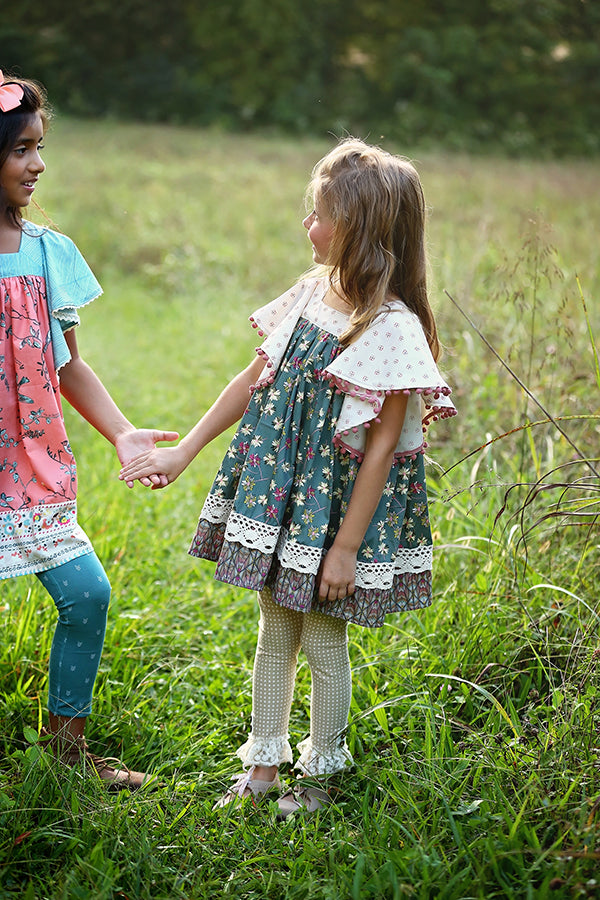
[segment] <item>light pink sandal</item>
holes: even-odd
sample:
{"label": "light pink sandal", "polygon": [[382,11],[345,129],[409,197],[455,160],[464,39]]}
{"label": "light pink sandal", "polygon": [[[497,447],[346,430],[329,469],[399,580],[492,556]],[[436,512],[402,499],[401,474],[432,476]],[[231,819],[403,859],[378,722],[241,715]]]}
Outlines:
{"label": "light pink sandal", "polygon": [[250,800],[254,805],[268,793],[282,790],[284,786],[281,782],[277,773],[272,781],[265,781],[253,779],[255,767],[251,767],[248,771],[232,776],[234,783],[228,790],[213,806],[212,811],[229,807],[233,809],[240,807],[245,800]]}
{"label": "light pink sandal", "polygon": [[331,804],[332,800],[328,791],[308,784],[304,784],[300,782],[290,791],[278,798],[277,803],[279,807],[279,812],[277,818],[281,820],[286,818],[293,813],[302,810],[312,813],[322,809]]}

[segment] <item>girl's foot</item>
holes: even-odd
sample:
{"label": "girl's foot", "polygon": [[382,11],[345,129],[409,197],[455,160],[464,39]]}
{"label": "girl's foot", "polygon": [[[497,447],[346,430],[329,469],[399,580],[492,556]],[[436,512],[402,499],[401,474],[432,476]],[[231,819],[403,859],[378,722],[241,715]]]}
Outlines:
{"label": "girl's foot", "polygon": [[70,768],[79,766],[83,774],[94,775],[109,789],[123,789],[136,790],[155,782],[155,778],[144,773],[130,770],[117,759],[101,757],[90,752],[82,735],[74,736],[66,734],[55,735],[42,727],[40,734],[42,745],[55,755],[59,762]]}
{"label": "girl's foot", "polygon": [[304,810],[308,812],[315,812],[326,807],[333,802],[328,791],[322,788],[306,782],[299,781],[293,789],[276,800],[280,810],[277,816],[281,821],[291,814],[300,810]]}
{"label": "girl's foot", "polygon": [[[227,807],[239,808],[245,799],[250,799],[253,805],[267,794],[276,791],[281,791],[283,787],[275,767],[274,774],[271,780],[255,777],[256,774],[260,775],[264,774],[264,769],[254,766],[247,771],[236,776],[232,776],[234,783],[229,790],[213,805],[213,811]],[[271,775],[273,770],[267,770]]]}

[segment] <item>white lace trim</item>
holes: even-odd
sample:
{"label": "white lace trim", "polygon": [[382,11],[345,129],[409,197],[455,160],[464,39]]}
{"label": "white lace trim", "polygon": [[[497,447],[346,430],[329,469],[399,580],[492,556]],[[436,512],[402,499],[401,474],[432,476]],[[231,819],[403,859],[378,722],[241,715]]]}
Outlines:
{"label": "white lace trim", "polygon": [[[363,589],[390,589],[395,575],[405,573],[418,573],[432,569],[432,545],[426,545],[415,548],[399,548],[395,561],[388,563],[365,563],[358,560],[356,570],[356,584]],[[279,561],[284,568],[291,568],[298,572],[316,575],[322,560],[322,550],[306,546],[288,537],[287,533],[283,528],[276,550]]]}
{"label": "white lace trim", "polygon": [[320,751],[312,744],[312,738],[308,737],[297,746],[301,754],[295,767],[308,776],[316,776],[336,773],[352,765],[354,760],[344,740],[342,747],[333,747],[327,752]]}
{"label": "white lace trim", "polygon": [[249,768],[253,766],[278,766],[284,763],[291,763],[293,759],[291,746],[287,735],[269,738],[258,738],[251,734],[243,745],[237,750],[236,754],[242,761],[245,768]]}
{"label": "white lace trim", "polygon": [[215,524],[219,524],[227,522],[232,510],[234,501],[232,500],[225,500],[217,495],[209,493],[204,502],[201,512],[201,517]]}
{"label": "white lace trim", "polygon": [[281,529],[279,526],[270,526],[265,523],[256,521],[233,511],[228,518],[225,533],[225,539],[231,542],[237,542],[250,549],[256,549],[263,553],[270,555],[274,553],[276,548]]}
{"label": "white lace trim", "polygon": [[[304,545],[289,536],[287,529],[259,522],[231,510],[233,502],[208,495],[201,516],[214,523],[226,523],[225,539],[268,555],[276,554],[281,566],[306,574],[316,575],[322,560],[322,552],[320,548]],[[359,587],[366,589],[390,589],[395,575],[427,571],[432,568],[433,547],[427,544],[414,548],[399,548],[394,562],[376,563],[357,562],[356,582]]]}
{"label": "white lace trim", "polygon": [[320,566],[323,554],[321,549],[300,544],[294,539],[289,537],[287,530],[281,528],[281,534],[276,549],[278,560],[284,568],[289,568],[302,573],[316,575]]}
{"label": "white lace trim", "polygon": [[399,548],[394,562],[385,564],[357,562],[356,581],[357,585],[363,588],[374,589],[387,589],[391,587],[395,575],[407,573],[418,573],[430,570],[432,567],[433,549],[431,545],[425,545],[415,548]]}

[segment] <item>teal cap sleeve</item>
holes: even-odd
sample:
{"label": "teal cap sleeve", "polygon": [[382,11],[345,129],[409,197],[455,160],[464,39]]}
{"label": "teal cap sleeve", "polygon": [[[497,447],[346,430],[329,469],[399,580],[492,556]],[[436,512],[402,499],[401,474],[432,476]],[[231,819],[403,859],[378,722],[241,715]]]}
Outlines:
{"label": "teal cap sleeve", "polygon": [[69,361],[71,356],[63,333],[80,323],[78,309],[101,295],[102,289],[81,253],[69,237],[47,229],[41,236],[44,259],[44,269],[50,317],[51,334],[56,368],[59,369]]}

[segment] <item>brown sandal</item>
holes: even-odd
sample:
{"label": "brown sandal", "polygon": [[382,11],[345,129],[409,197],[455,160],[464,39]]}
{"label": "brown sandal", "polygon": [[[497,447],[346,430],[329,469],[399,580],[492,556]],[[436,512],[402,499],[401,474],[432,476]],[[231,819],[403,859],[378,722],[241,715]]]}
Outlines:
{"label": "brown sandal", "polygon": [[75,737],[68,735],[56,735],[42,727],[40,732],[41,746],[45,747],[54,754],[59,762],[70,768],[80,766],[84,775],[91,774],[100,779],[107,788],[116,790],[123,789],[136,790],[156,781],[155,776],[129,769],[116,758],[101,757],[90,752],[87,744],[84,738],[79,736]]}

